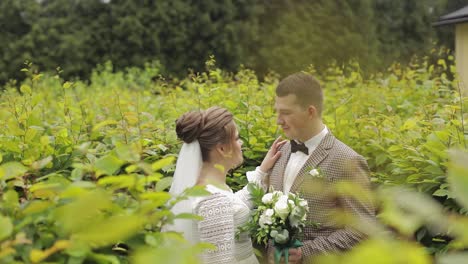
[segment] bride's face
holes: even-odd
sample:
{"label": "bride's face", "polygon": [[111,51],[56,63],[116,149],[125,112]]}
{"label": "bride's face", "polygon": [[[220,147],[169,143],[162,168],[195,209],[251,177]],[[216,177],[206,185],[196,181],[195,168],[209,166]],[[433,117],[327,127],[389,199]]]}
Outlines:
{"label": "bride's face", "polygon": [[219,150],[220,158],[223,160],[219,162],[225,169],[229,170],[237,167],[243,163],[242,147],[243,143],[239,136],[239,132],[235,123],[231,123],[233,131],[231,140],[229,142],[222,144]]}
{"label": "bride's face", "polygon": [[239,132],[236,128],[235,135],[233,144],[232,142],[233,150],[233,168],[234,168],[242,164],[243,160],[242,149],[243,141],[240,139]]}

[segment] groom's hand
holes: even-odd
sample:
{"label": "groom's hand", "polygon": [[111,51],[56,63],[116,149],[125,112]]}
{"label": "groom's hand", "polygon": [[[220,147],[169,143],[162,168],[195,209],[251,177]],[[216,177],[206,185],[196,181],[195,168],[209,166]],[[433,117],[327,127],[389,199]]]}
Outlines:
{"label": "groom's hand", "polygon": [[[289,251],[288,264],[296,264],[301,263],[302,259],[302,250],[299,246],[299,248],[295,248],[289,249]],[[274,253],[274,247],[271,247],[267,254],[268,264],[272,264],[276,263],[274,261],[273,251]],[[279,263],[283,264],[285,261],[284,256],[281,258]]]}
{"label": "groom's hand", "polygon": [[278,137],[274,142],[270,148],[260,166],[260,170],[263,172],[267,173],[273,166],[278,159],[280,157],[281,153],[278,149],[288,141],[284,140],[281,140],[281,137]]}
{"label": "groom's hand", "polygon": [[301,263],[302,259],[302,251],[300,247],[299,248],[295,248],[289,249],[289,264],[292,264]]}

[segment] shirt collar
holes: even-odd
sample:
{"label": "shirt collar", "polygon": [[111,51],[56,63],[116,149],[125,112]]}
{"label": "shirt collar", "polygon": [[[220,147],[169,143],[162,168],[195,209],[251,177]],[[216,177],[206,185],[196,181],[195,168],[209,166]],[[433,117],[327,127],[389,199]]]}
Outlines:
{"label": "shirt collar", "polygon": [[329,132],[327,127],[325,125],[323,129],[320,133],[319,133],[306,141],[304,143],[310,151],[316,148],[322,140],[327,134]]}

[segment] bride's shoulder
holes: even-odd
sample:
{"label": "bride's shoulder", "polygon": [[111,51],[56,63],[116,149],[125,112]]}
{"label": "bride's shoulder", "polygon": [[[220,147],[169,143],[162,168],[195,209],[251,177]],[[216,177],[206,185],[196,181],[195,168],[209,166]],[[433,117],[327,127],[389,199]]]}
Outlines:
{"label": "bride's shoulder", "polygon": [[205,186],[205,190],[209,192],[210,194],[206,196],[198,197],[195,201],[195,208],[199,208],[201,206],[216,206],[226,204],[232,204],[233,195],[231,190],[229,188],[229,190],[222,188],[218,186],[212,185],[211,186],[210,184]]}
{"label": "bride's shoulder", "polygon": [[222,193],[213,193],[212,195],[206,196],[202,198],[195,204],[194,208],[196,213],[203,216],[221,214],[223,214],[231,212],[233,207],[232,204],[232,198]]}

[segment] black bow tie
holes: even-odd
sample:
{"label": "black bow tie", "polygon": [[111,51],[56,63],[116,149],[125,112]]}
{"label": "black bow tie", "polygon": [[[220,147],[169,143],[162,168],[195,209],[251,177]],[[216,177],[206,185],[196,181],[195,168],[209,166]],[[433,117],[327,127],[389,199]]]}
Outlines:
{"label": "black bow tie", "polygon": [[290,141],[291,147],[291,152],[294,153],[298,151],[300,151],[307,155],[309,155],[307,145],[306,147],[304,143],[297,143],[296,141],[292,140]]}

